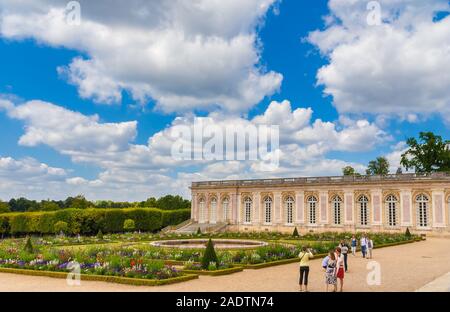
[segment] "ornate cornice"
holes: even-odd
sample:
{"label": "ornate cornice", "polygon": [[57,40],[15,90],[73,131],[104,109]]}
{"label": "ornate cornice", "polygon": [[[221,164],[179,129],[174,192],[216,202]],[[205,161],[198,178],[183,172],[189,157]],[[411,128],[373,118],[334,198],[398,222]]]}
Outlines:
{"label": "ornate cornice", "polygon": [[397,201],[400,201],[400,191],[398,190],[383,190],[382,195],[383,193],[383,202],[385,202],[388,196],[393,195],[396,197]]}
{"label": "ornate cornice", "polygon": [[319,200],[319,193],[315,191],[305,191],[304,196],[305,203],[307,203],[310,197],[313,196],[315,197],[318,202]]}
{"label": "ornate cornice", "polygon": [[249,192],[244,192],[240,194],[241,196],[241,201],[243,204],[245,200],[248,196],[253,202],[253,194]]}
{"label": "ornate cornice", "polygon": [[207,195],[204,193],[197,193],[198,202],[202,201],[202,199],[206,202]]}
{"label": "ornate cornice", "polygon": [[429,201],[432,201],[432,191],[428,189],[413,189],[412,192],[412,201],[415,202],[418,195],[423,194],[427,196]]}
{"label": "ornate cornice", "polygon": [[328,191],[328,201],[331,203],[337,195],[341,200],[343,203],[344,199],[344,193],[343,191],[335,190],[332,190]]}
{"label": "ornate cornice", "polygon": [[289,196],[290,197],[295,201],[296,200],[295,193],[296,192],[288,191],[286,192],[282,192],[282,201],[285,202]]}
{"label": "ornate cornice", "polygon": [[226,199],[230,200],[230,194],[228,193],[220,193],[220,200],[223,201]]}
{"label": "ornate cornice", "polygon": [[260,195],[261,202],[265,202],[263,201],[268,197],[270,197],[272,201],[274,200],[274,196],[272,192],[261,192]]}
{"label": "ornate cornice", "polygon": [[372,198],[371,197],[370,190],[355,190],[354,193],[354,199],[356,203],[359,202],[360,197],[364,195],[365,196],[366,196],[369,201],[370,202]]}

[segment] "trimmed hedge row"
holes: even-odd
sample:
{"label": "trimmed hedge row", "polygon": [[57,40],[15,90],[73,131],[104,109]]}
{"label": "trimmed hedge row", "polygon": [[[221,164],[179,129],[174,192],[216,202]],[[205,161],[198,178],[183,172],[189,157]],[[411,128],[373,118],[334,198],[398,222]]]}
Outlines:
{"label": "trimmed hedge row", "polygon": [[68,234],[95,234],[100,230],[104,233],[112,233],[123,232],[124,221],[131,218],[135,223],[135,230],[154,232],[167,226],[180,223],[190,218],[190,210],[182,210],[164,211],[159,209],[149,208],[109,209],[70,209],[48,212],[32,212],[0,214],[0,233],[9,235],[34,234],[50,234],[55,233],[55,224],[60,221],[66,222],[68,226]]}

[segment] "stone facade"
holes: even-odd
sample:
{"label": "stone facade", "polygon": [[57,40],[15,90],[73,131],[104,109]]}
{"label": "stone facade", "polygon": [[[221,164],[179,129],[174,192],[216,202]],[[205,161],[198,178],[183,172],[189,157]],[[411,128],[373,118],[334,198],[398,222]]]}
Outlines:
{"label": "stone facade", "polygon": [[440,234],[450,234],[450,173],[437,173],[426,175],[410,174],[379,176],[361,176],[275,179],[230,181],[196,182],[192,183],[192,221],[200,223],[227,223],[231,231],[271,231],[292,232],[296,226],[300,232],[321,231],[371,231],[404,232],[408,226],[413,233]]}

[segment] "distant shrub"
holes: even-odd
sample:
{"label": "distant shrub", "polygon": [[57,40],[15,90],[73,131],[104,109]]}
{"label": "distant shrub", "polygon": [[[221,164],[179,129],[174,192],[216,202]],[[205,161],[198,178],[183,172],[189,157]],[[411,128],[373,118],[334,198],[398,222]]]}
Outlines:
{"label": "distant shrub", "polygon": [[203,257],[201,261],[202,268],[206,270],[207,269],[211,266],[211,263],[215,263],[217,268],[218,264],[218,260],[217,255],[214,248],[214,245],[211,239],[209,239]]}
{"label": "distant shrub", "polygon": [[292,236],[298,238],[299,236],[298,230],[296,226],[295,228]]}
{"label": "distant shrub", "polygon": [[54,226],[54,230],[55,234],[62,233],[67,234],[68,232],[68,223],[63,221],[57,221]]}
{"label": "distant shrub", "polygon": [[124,221],[124,223],[123,227],[124,231],[131,231],[135,230],[135,224],[134,220],[130,219],[128,219]]}

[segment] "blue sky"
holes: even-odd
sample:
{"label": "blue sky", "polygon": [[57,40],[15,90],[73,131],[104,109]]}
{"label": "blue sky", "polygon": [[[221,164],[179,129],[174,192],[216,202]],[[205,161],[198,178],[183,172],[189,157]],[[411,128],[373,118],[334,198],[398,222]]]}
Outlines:
{"label": "blue sky", "polygon": [[[230,1],[229,5],[213,2],[193,8],[185,0],[162,8],[168,12],[154,16],[152,11],[164,2],[151,1],[145,9],[133,2],[123,8],[81,1],[81,26],[60,26],[67,11],[64,1],[41,0],[40,5],[15,4],[11,1],[1,0],[0,7],[0,97],[4,101],[0,105],[0,199],[21,196],[36,198],[64,198],[70,195],[83,194],[92,199],[138,200],[170,193],[188,195],[188,185],[192,180],[250,178],[271,176],[336,175],[344,165],[352,165],[362,172],[367,162],[380,155],[387,156],[394,171],[406,139],[423,131],[432,131],[449,138],[450,90],[450,31],[449,2],[436,0],[424,5],[417,1],[380,2],[382,25],[370,26],[365,23],[367,1],[324,1],[264,0]],[[269,173],[253,170],[251,162],[176,162],[171,159],[166,144],[171,140],[166,133],[177,123],[188,125],[196,118],[208,116],[216,122],[256,123],[262,121],[281,125],[280,137],[282,154],[280,169]],[[426,37],[432,31],[434,40]]]}

